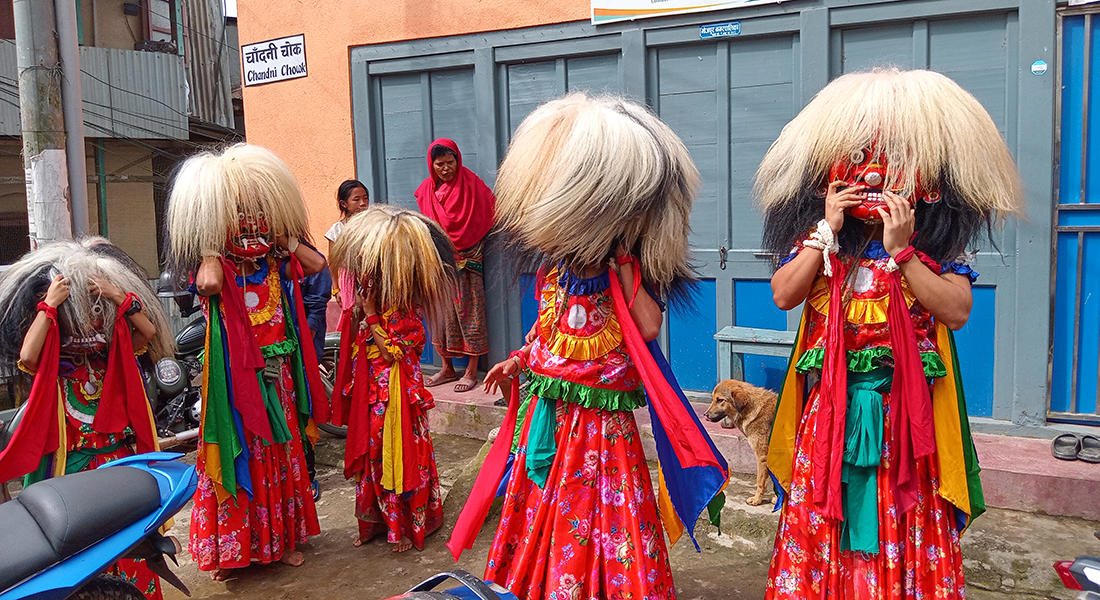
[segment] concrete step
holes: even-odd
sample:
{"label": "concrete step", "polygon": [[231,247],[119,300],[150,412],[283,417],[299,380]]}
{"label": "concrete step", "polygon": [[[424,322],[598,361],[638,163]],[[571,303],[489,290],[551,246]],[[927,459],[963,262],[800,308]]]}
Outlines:
{"label": "concrete step", "polygon": [[[1100,495],[1100,464],[1055,459],[1051,454],[1049,440],[987,434],[973,434],[982,470],[981,478],[987,506],[1058,516],[1077,517],[1100,522],[1100,503],[1094,502]],[[437,408],[430,412],[430,422],[433,432],[485,440],[491,430],[500,426],[507,409],[493,405],[502,395],[491,396],[482,392],[480,387],[465,393],[455,393],[450,383],[432,389]],[[719,451],[726,457],[732,472],[756,475],[756,458],[744,435],[736,429],[722,429],[720,425],[700,418]],[[651,460],[657,457],[647,408],[634,411],[647,455]],[[699,416],[706,408],[705,404],[693,403]]]}

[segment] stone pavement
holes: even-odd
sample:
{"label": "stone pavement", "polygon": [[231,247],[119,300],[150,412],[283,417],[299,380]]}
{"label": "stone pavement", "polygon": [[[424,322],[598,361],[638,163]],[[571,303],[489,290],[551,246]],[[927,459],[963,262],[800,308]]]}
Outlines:
{"label": "stone pavement", "polygon": [[[398,594],[433,574],[458,567],[480,575],[493,533],[492,524],[484,527],[473,549],[465,552],[457,566],[443,545],[468,492],[486,446],[479,440],[444,434],[434,434],[439,471],[444,486],[447,521],[442,530],[429,538],[424,551],[393,555],[388,544],[376,540],[357,549],[350,544],[357,530],[353,516],[354,487],[342,477],[343,440],[325,435],[317,449],[323,496],[319,506],[322,533],[305,546],[306,564],[298,568],[281,565],[255,566],[236,573],[229,582],[214,582],[197,570],[186,551],[180,557],[180,566],[174,569],[192,590],[192,598],[238,598],[244,600],[374,600]],[[1100,543],[1091,534],[1100,524],[1073,517],[1059,517],[993,508],[964,535],[963,550],[970,597],[980,600],[1013,600],[1027,598],[1073,598],[1060,584],[1051,566],[1055,561],[1087,553],[1100,554]],[[762,599],[777,519],[768,507],[750,507],[744,504],[753,486],[753,475],[734,473],[728,491],[721,535],[701,519],[695,531],[702,551],[697,554],[686,536],[670,551],[674,577],[680,599]],[[190,507],[178,516],[175,534],[184,540]],[[183,600],[182,594],[171,588],[165,590],[166,600]],[[491,513],[486,523],[493,523],[500,513]]]}

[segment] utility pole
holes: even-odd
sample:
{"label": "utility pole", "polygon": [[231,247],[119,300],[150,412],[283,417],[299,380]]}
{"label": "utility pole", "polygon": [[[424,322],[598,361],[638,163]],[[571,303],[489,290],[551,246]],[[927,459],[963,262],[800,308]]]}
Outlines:
{"label": "utility pole", "polygon": [[69,204],[69,186],[65,144],[65,131],[61,96],[62,74],[57,40],[55,7],[52,0],[13,0],[16,36],[20,107],[27,194],[30,246],[32,250],[49,241],[72,238]]}
{"label": "utility pole", "polygon": [[54,0],[58,49],[61,67],[62,83],[61,93],[64,125],[66,136],[66,149],[72,217],[72,233],[79,237],[87,235],[89,230],[88,189],[81,83],[81,77],[76,4],[75,0]]}

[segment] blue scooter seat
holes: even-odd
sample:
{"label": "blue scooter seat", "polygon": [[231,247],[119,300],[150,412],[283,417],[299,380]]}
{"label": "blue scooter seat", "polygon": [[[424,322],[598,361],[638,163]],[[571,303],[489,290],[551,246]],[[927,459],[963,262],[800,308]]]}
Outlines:
{"label": "blue scooter seat", "polygon": [[161,499],[156,477],[138,468],[121,467],[88,471],[38,482],[24,489],[16,499],[0,505],[0,563],[6,567],[0,574],[0,590],[4,590],[46,568],[53,565],[149,515],[160,507]]}

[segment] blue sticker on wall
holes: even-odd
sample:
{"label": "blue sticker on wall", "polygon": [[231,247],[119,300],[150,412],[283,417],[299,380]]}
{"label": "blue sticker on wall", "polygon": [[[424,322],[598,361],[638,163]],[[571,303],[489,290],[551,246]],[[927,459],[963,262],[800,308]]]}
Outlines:
{"label": "blue sticker on wall", "polygon": [[740,35],[741,31],[741,25],[740,21],[733,21],[731,22],[726,22],[700,25],[699,32],[700,39],[704,39],[735,36]]}
{"label": "blue sticker on wall", "polygon": [[1031,66],[1031,71],[1035,76],[1040,76],[1046,73],[1048,69],[1048,66],[1046,62],[1042,60],[1036,60]]}

